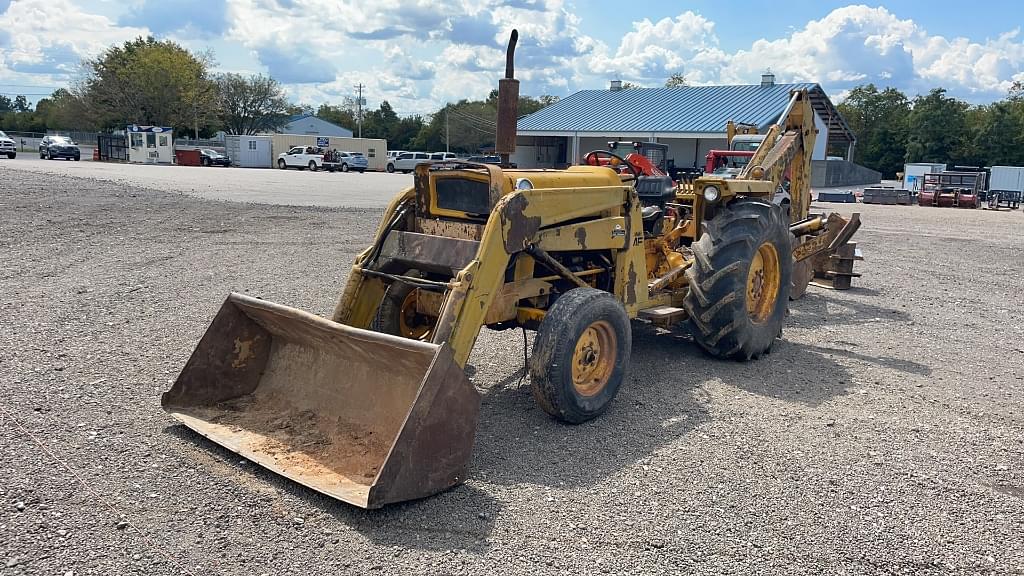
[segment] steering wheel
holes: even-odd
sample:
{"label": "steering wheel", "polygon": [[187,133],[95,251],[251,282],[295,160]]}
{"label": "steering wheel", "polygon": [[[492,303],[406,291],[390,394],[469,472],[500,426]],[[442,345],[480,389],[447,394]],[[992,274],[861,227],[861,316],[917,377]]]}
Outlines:
{"label": "steering wheel", "polygon": [[[621,156],[613,152],[606,150],[595,150],[587,153],[584,157],[584,162],[589,165],[596,166],[608,166],[614,169],[620,164],[626,166],[632,174],[634,179],[638,179],[643,173],[636,166]],[[602,156],[609,159],[609,164],[602,164],[600,160]],[[618,164],[612,161],[617,160]]]}

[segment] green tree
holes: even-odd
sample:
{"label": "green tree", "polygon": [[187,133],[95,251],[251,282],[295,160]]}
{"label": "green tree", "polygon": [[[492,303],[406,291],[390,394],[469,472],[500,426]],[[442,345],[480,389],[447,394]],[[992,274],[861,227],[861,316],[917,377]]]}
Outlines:
{"label": "green tree", "polygon": [[10,98],[5,95],[0,95],[0,113],[10,112],[14,110],[14,106],[13,102]]}
{"label": "green tree", "polygon": [[857,139],[854,161],[865,166],[881,172],[887,177],[894,177],[896,172],[902,171],[906,155],[907,135],[907,118],[910,112],[910,103],[904,94],[895,88],[886,88],[880,91],[873,83],[854,88],[843,102],[838,105],[838,109],[853,131]]}
{"label": "green tree", "polygon": [[1012,101],[1008,100],[973,109],[969,115],[972,120],[970,156],[964,160],[974,165],[1024,165],[1024,114],[1019,110],[1022,106]]}
{"label": "green tree", "polygon": [[1024,101],[1024,81],[1016,80],[1011,86],[1008,92],[1007,99],[1011,101],[1017,102]]}
{"label": "green tree", "polygon": [[24,113],[31,112],[32,108],[29,104],[25,95],[17,95],[13,103],[13,108],[15,112],[20,113]]}
{"label": "green tree", "polygon": [[916,97],[908,121],[908,138],[906,158],[908,162],[940,162],[952,164],[963,163],[967,154],[966,146],[969,141],[967,119],[967,111],[969,107],[965,102],[946,96],[946,89],[936,88],[930,91],[928,95]]}
{"label": "green tree", "polygon": [[212,60],[211,54],[194,54],[173,41],[139,37],[120,46],[112,46],[97,57],[86,62],[86,76],[82,85],[81,99],[89,105],[87,111],[96,127],[120,127],[131,124],[172,126],[179,131],[194,129],[196,125],[205,125],[215,121],[216,114],[215,85],[208,73]]}
{"label": "green tree", "polygon": [[316,111],[316,116],[327,121],[349,129],[354,129],[356,126],[356,109],[354,105],[354,99],[346,99],[352,101],[352,106],[350,107],[347,101],[340,105],[321,104]]}
{"label": "green tree", "polygon": [[682,73],[674,73],[666,80],[665,85],[666,88],[684,87],[689,85],[685,77]]}
{"label": "green tree", "polygon": [[283,89],[279,83],[272,78],[258,74],[246,77],[235,73],[228,73],[217,76],[216,81],[219,105],[220,122],[226,133],[249,135],[274,131],[287,123],[290,110],[290,105]]}

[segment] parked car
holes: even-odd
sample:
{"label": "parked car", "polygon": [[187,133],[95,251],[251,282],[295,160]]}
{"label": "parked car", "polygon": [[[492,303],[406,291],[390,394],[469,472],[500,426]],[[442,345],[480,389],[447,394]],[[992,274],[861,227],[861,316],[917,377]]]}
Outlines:
{"label": "parked car", "polygon": [[285,169],[291,167],[301,170],[308,168],[312,171],[316,171],[323,166],[324,158],[324,153],[320,148],[313,146],[294,146],[287,152],[279,154],[277,164],[280,169]]}
{"label": "parked car", "polygon": [[434,152],[436,153],[431,153],[430,157],[431,161],[443,161],[456,160],[458,156],[454,153],[446,152]]}
{"label": "parked car", "polygon": [[0,131],[0,155],[5,155],[10,159],[15,159],[17,151],[15,142],[2,131]]}
{"label": "parked car", "polygon": [[79,161],[81,153],[79,147],[69,137],[55,135],[53,136],[45,136],[41,141],[39,147],[40,158],[53,160],[58,158]]}
{"label": "parked car", "polygon": [[353,152],[332,150],[325,153],[324,158],[324,167],[329,171],[341,170],[342,172],[355,171],[362,173],[366,171],[368,167],[368,160],[361,152]]}
{"label": "parked car", "polygon": [[395,172],[395,168],[394,161],[401,155],[406,153],[406,151],[394,150],[390,150],[387,152],[386,163],[386,171],[390,173]]}
{"label": "parked car", "polygon": [[393,169],[388,171],[398,171],[404,173],[409,173],[415,169],[416,165],[423,163],[431,163],[431,155],[424,152],[404,152],[397,157],[393,163]]}
{"label": "parked car", "polygon": [[200,161],[203,166],[223,166],[227,167],[231,166],[230,158],[212,149],[200,149]]}
{"label": "parked car", "polygon": [[497,155],[484,155],[480,156],[470,156],[466,161],[486,164],[501,165],[501,157]]}

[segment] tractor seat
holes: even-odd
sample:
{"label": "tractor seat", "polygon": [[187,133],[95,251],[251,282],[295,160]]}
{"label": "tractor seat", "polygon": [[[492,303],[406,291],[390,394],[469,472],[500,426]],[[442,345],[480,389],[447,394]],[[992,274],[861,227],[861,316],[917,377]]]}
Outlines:
{"label": "tractor seat", "polygon": [[661,233],[664,225],[664,213],[662,208],[655,205],[641,207],[641,212],[643,229],[646,237],[655,237]]}
{"label": "tractor seat", "polygon": [[663,215],[663,210],[659,206],[653,205],[643,207],[641,211],[642,219],[645,223],[646,222],[652,221],[657,219]]}

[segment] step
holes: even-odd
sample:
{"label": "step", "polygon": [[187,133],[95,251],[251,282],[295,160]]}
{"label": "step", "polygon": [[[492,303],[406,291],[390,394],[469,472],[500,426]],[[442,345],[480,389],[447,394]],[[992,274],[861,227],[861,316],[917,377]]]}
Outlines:
{"label": "step", "polygon": [[649,321],[654,324],[664,326],[669,326],[683,320],[687,315],[685,309],[664,305],[661,305],[650,308],[638,310],[638,318]]}

